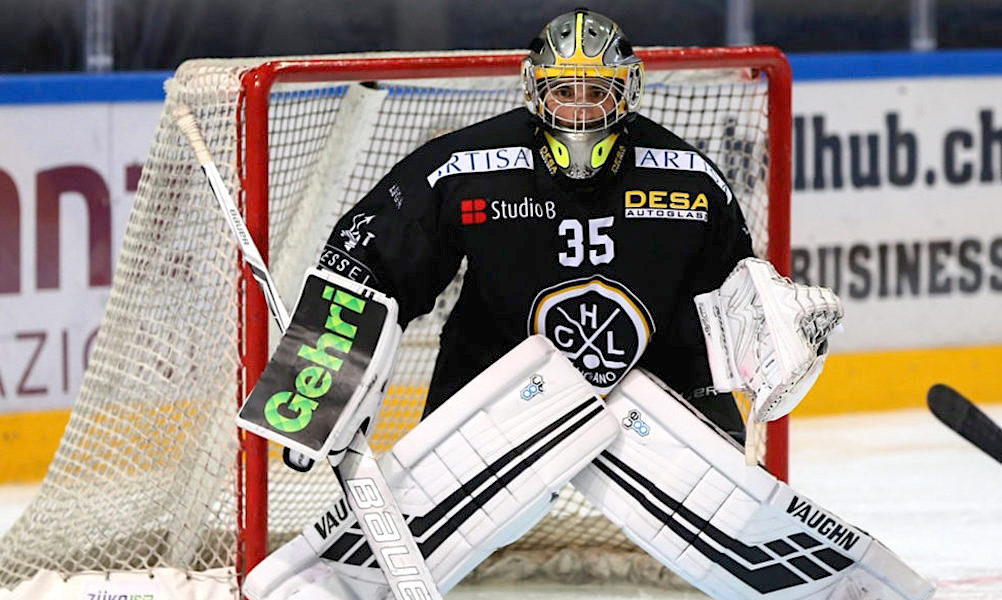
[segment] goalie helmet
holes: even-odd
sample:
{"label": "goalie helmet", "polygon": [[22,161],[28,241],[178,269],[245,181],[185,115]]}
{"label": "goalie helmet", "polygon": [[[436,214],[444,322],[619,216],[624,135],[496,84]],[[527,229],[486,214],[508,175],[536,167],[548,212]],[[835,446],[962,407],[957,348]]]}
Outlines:
{"label": "goalie helmet", "polygon": [[547,144],[559,169],[571,179],[585,179],[594,176],[606,162],[623,123],[638,108],[643,88],[643,63],[635,54],[619,26],[609,18],[582,7],[554,18],[530,44],[530,54],[524,59],[522,75],[525,98],[529,110],[542,121]]}

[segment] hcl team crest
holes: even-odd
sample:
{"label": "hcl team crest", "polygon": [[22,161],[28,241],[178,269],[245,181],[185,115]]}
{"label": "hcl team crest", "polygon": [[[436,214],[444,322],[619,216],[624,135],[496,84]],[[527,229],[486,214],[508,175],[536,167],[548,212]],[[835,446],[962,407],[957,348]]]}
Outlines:
{"label": "hcl team crest", "polygon": [[617,282],[597,275],[592,277],[566,281],[541,291],[534,300],[528,319],[528,331],[530,335],[540,333],[549,338],[600,393],[605,395],[622,379],[643,353],[655,328],[650,313],[640,300],[624,286]]}

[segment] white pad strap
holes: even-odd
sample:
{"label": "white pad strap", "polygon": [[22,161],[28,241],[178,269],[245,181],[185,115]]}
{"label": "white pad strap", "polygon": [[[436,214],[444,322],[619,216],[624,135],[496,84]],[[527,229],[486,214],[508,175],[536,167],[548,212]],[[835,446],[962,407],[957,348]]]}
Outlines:
{"label": "white pad strap", "polygon": [[694,299],[703,329],[714,387],[718,391],[747,390],[753,395],[753,418],[759,422],[772,420],[788,414],[807,393],[821,372],[827,350],[827,337],[842,319],[843,311],[837,296],[828,288],[796,284],[778,275],[769,262],[748,257],[739,263],[718,290],[698,295]]}
{"label": "white pad strap", "polygon": [[[619,427],[593,389],[567,359],[543,336],[530,337],[470,382],[398,442],[392,451],[380,458],[379,465],[441,592],[445,593],[496,549],[518,538],[547,513],[558,491],[618,435]],[[254,600],[280,600],[297,591],[282,583],[293,578],[310,586],[323,586],[326,569],[338,580],[329,589],[351,588],[361,598],[382,598],[388,588],[354,519],[339,498],[332,508],[313,523],[298,538],[269,557],[250,573],[245,585]],[[317,589],[316,598],[327,598]]]}
{"label": "white pad strap", "polygon": [[[606,399],[610,411],[623,421],[623,434],[588,467],[572,479],[573,485],[611,520],[621,526],[628,537],[670,569],[713,598],[774,598],[783,600],[825,598],[879,598],[883,600],[923,600],[932,596],[933,587],[874,539],[796,492],[760,467],[746,467],[741,450],[679,396],[636,369]],[[863,586],[875,595],[833,595],[836,591],[856,590]]]}

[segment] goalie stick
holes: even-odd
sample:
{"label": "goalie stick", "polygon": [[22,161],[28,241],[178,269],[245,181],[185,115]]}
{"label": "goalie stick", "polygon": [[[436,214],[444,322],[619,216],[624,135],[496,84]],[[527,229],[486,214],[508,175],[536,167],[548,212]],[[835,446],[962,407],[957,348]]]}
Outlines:
{"label": "goalie stick", "polygon": [[190,108],[185,105],[180,105],[175,108],[174,117],[181,131],[187,138],[222,212],[226,218],[228,224],[254,277],[258,282],[270,311],[283,333],[288,327],[290,318],[286,309],[277,296],[277,289],[258,249],[252,239],[240,212],[226,188]]}
{"label": "goalie stick", "polygon": [[944,384],[936,384],[929,389],[927,396],[927,404],[934,415],[942,422],[962,437],[997,461],[1002,462],[1002,428],[969,400],[952,388]]}
{"label": "goalie stick", "polygon": [[[441,595],[403,515],[396,504],[362,431],[357,430],[340,465],[331,465],[351,508],[396,599],[401,600],[441,600]],[[274,318],[283,332],[288,328],[290,317],[278,294],[270,273],[220,175],[194,116],[186,105],[180,104],[173,110],[175,122],[188,141],[216,199],[266,300]],[[283,452],[287,464],[300,462],[301,470],[308,470],[310,459],[295,452]]]}

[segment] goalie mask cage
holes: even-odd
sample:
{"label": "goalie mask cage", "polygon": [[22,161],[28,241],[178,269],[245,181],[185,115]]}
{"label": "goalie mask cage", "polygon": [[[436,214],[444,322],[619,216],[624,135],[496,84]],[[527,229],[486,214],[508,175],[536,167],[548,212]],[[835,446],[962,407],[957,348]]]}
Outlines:
{"label": "goalie mask cage", "polygon": [[[263,297],[245,266],[191,151],[171,117],[176,102],[190,106],[260,249],[269,263],[287,306],[296,299],[304,268],[315,263],[334,221],[401,158],[430,138],[524,104],[518,75],[523,52],[457,52],[442,54],[389,54],[273,59],[197,60],[184,63],[167,84],[167,101],[142,174],[97,343],[61,444],[36,498],[0,543],[0,589],[51,572],[61,574],[178,571],[190,579],[224,579],[235,596],[240,575],[301,530],[335,498],[335,479],[326,467],[301,475],[282,466],[278,448],[236,430],[233,415],[264,367],[276,337]],[[789,273],[790,71],[784,55],[774,48],[637,49],[646,66],[646,89],[640,112],[669,128],[710,156],[724,172],[742,206],[759,256],[767,256],[782,274]],[[557,559],[555,570],[580,577],[644,578],[643,553],[571,490],[565,490],[555,509],[524,538],[502,550],[470,577],[477,580],[510,567],[507,577],[531,577]],[[375,451],[382,452],[418,421],[437,348],[438,332],[459,290],[455,280],[441,297],[434,311],[409,325],[386,401],[370,440]],[[770,424],[764,456],[768,469],[786,479],[786,423]],[[612,554],[627,557],[620,567],[606,562]],[[600,566],[588,566],[589,552]]]}

